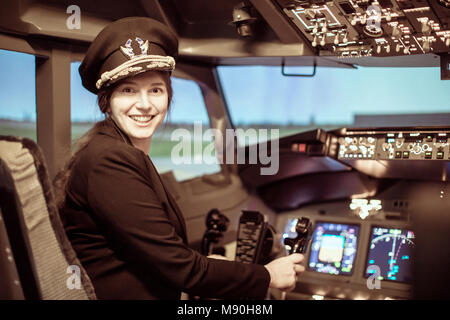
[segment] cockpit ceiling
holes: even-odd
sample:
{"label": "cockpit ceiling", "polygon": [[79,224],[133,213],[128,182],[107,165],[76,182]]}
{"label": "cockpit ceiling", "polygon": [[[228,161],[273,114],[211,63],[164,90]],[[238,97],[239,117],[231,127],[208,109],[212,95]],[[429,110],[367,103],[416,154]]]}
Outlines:
{"label": "cockpit ceiling", "polygon": [[180,59],[186,62],[197,62],[209,65],[239,65],[280,65],[282,57],[286,58],[286,65],[313,65],[315,56],[317,66],[338,67],[349,67],[353,65],[402,67],[409,66],[425,67],[439,66],[439,55],[447,55],[450,51],[450,5],[448,0],[426,1],[406,0],[336,0],[332,1],[314,0],[305,1],[295,0],[163,0],[135,0],[114,2],[106,0],[90,1],[85,0],[75,1],[81,12],[81,29],[66,28],[66,22],[71,13],[66,9],[74,3],[70,0],[34,0],[7,0],[2,2],[2,9],[0,13],[0,32],[6,34],[18,34],[26,38],[48,38],[58,41],[73,42],[86,46],[108,22],[127,16],[148,16],[168,24],[180,38]]}

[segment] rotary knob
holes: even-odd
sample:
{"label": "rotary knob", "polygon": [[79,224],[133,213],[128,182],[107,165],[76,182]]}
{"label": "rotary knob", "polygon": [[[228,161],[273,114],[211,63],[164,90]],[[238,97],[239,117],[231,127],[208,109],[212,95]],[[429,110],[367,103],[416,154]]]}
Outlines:
{"label": "rotary knob", "polygon": [[422,151],[421,147],[418,143],[417,145],[415,145],[412,151],[414,152],[412,153],[418,154]]}

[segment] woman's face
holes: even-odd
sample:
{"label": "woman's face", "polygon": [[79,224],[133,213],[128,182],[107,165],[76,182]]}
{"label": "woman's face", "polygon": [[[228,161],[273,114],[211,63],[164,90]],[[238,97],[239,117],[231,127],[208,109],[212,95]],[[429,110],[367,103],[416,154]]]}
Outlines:
{"label": "woman's face", "polygon": [[167,112],[168,104],[168,89],[161,73],[149,71],[125,79],[119,83],[112,93],[108,110],[112,118],[123,131],[127,134],[134,145],[149,143],[153,134],[161,123],[162,123]]}

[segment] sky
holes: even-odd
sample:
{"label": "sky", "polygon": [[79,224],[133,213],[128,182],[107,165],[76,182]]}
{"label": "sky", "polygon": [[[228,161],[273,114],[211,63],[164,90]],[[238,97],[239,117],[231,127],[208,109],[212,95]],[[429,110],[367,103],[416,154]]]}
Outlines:
{"label": "sky", "polygon": [[[237,67],[226,66],[217,68],[232,119],[235,124],[269,123],[280,124],[309,124],[312,119],[317,124],[351,124],[355,114],[442,113],[450,112],[450,81],[440,81],[440,68],[374,68],[362,67],[355,69],[318,68],[316,76],[312,78],[282,77],[280,67],[244,66]],[[0,69],[2,73],[0,80],[0,117],[18,120],[35,120],[35,56],[10,51],[0,50]],[[192,81],[173,78],[174,96],[171,115],[172,122],[192,123],[199,120],[206,123],[208,118],[199,87]],[[98,121],[102,118],[96,105],[96,97],[82,87],[78,71],[79,62],[71,63],[71,116],[73,121]],[[288,68],[288,72],[311,73],[311,68]]]}
{"label": "sky", "polygon": [[[307,124],[313,119],[315,124],[341,124],[352,123],[355,114],[440,113],[450,112],[450,81],[440,81],[440,68],[377,68],[361,67],[354,69],[318,68],[315,78],[304,78],[282,77],[280,67],[256,66],[245,67],[219,67],[219,73],[229,106],[231,115],[234,121],[252,121],[257,123],[264,122]],[[307,74],[312,72],[312,67],[306,68],[289,68],[286,72]]]}

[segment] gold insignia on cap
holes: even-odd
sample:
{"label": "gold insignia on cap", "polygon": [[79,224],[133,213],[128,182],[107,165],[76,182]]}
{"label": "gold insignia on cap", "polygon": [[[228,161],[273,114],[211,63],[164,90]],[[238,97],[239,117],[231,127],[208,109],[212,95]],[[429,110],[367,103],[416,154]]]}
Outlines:
{"label": "gold insignia on cap", "polygon": [[125,44],[125,47],[121,46],[120,49],[125,55],[129,57],[129,59],[133,59],[146,55],[148,55],[148,40],[144,41],[138,37],[134,39],[138,42],[141,52],[141,53],[137,55],[135,54],[131,45],[133,41],[129,38]]}

